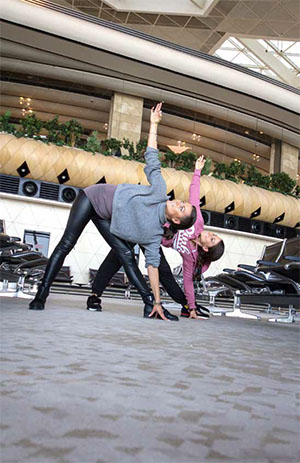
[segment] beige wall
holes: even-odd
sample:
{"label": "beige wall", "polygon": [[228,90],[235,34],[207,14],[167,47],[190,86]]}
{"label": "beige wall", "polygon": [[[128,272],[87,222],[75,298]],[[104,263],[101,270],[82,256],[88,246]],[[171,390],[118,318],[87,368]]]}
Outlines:
{"label": "beige wall", "polygon": [[298,160],[299,156],[299,149],[293,146],[278,140],[272,143],[270,154],[270,174],[275,173],[284,172],[288,174],[292,179],[297,179],[298,170],[299,162]]}
{"label": "beige wall", "polygon": [[123,138],[129,138],[130,141],[137,142],[140,140],[142,122],[143,108],[143,98],[136,97],[119,93],[115,93],[112,99],[110,111],[108,138],[115,138],[119,140],[123,140]]}
{"label": "beige wall", "polygon": [[281,172],[284,172],[294,179],[298,178],[297,177],[298,171],[298,165],[299,149],[286,143],[282,143],[281,160]]}

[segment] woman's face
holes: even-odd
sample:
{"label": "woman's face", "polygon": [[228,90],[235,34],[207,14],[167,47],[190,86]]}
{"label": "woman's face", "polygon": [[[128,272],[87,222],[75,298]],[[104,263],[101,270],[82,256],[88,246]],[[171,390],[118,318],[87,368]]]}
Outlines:
{"label": "woman's face", "polygon": [[182,219],[187,216],[190,216],[192,211],[192,205],[189,203],[184,201],[178,200],[168,200],[166,204],[166,215],[167,219],[172,221],[177,224],[180,224]]}
{"label": "woman's face", "polygon": [[214,233],[209,231],[204,231],[200,234],[199,239],[199,243],[204,250],[206,251],[210,248],[218,244],[221,240],[221,238]]}

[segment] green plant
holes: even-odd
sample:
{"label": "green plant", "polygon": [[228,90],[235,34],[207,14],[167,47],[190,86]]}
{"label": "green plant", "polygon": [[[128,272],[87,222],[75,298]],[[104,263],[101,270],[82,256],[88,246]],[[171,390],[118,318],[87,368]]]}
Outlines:
{"label": "green plant", "polygon": [[197,158],[197,155],[194,153],[190,151],[186,152],[184,152],[180,155],[178,156],[181,170],[184,170],[188,172],[193,171],[195,167],[195,163]]}
{"label": "green plant", "polygon": [[226,164],[224,163],[215,162],[214,164],[213,175],[214,177],[224,179],[227,168]]}
{"label": "green plant", "polygon": [[238,181],[243,178],[245,173],[246,167],[245,163],[237,162],[239,161],[233,161],[227,166],[226,167],[225,178],[229,180],[237,182]]}
{"label": "green plant", "polygon": [[255,186],[268,189],[270,185],[270,176],[265,176],[259,172],[257,168],[255,166],[251,165],[252,166],[248,166],[247,171],[245,175],[245,183],[251,186]]}
{"label": "green plant", "polygon": [[16,130],[15,126],[9,122],[10,120],[11,115],[10,111],[6,111],[3,115],[0,116],[0,131],[9,133],[14,134]]}
{"label": "green plant", "polygon": [[101,153],[104,155],[108,156],[111,155],[115,155],[119,153],[123,143],[115,138],[109,138],[111,139],[107,139],[102,142],[102,149]]}
{"label": "green plant", "polygon": [[171,151],[172,150],[167,150],[162,156],[162,158],[167,167],[174,168],[177,163],[178,165],[178,155]]}
{"label": "green plant", "polygon": [[127,138],[124,138],[122,142],[122,147],[127,150],[128,150],[129,155],[123,155],[122,158],[125,159],[130,159],[135,160],[139,162],[145,162],[144,158],[144,154],[147,146],[147,140],[142,140],[135,144]]}
{"label": "green plant", "polygon": [[91,152],[94,154],[101,151],[101,143],[99,139],[98,138],[98,133],[97,131],[93,131],[91,135],[87,138],[86,143],[84,147],[87,151]]}
{"label": "green plant", "polygon": [[80,136],[84,131],[83,127],[82,126],[77,120],[73,119],[70,119],[72,120],[65,122],[67,123],[62,124],[62,133],[64,137],[65,144],[74,147]]}
{"label": "green plant", "polygon": [[208,156],[205,160],[205,164],[201,172],[201,175],[209,175],[209,174],[211,170],[212,165],[212,161]]}
{"label": "green plant", "polygon": [[144,140],[140,140],[136,145],[135,150],[135,159],[136,161],[145,162],[144,156],[147,146],[147,141],[145,138]]}
{"label": "green plant", "polygon": [[52,119],[48,121],[44,122],[44,127],[47,131],[48,132],[47,137],[48,142],[50,142],[58,145],[62,145],[63,143],[63,138],[62,140],[63,132],[63,125],[58,121],[59,116],[57,115]]}
{"label": "green plant", "polygon": [[128,150],[129,156],[127,155],[122,156],[125,158],[131,157],[129,158],[134,159],[135,151],[134,143],[127,138],[124,138],[122,142],[122,147],[127,150]]}
{"label": "green plant", "polygon": [[282,173],[271,174],[271,188],[286,194],[292,192],[296,185],[296,180],[292,179],[287,173],[284,172],[280,172]]}
{"label": "green plant", "polygon": [[19,120],[21,127],[22,127],[20,131],[22,134],[27,136],[31,138],[37,137],[40,133],[42,128],[43,128],[43,123],[39,118],[38,119],[34,113],[29,113],[31,114],[26,114],[23,118]]}

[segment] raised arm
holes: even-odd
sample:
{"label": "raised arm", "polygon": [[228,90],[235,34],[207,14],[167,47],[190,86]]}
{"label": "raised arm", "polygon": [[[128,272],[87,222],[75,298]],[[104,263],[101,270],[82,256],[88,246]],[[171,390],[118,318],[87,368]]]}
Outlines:
{"label": "raised arm", "polygon": [[162,103],[160,103],[151,109],[150,124],[149,134],[148,139],[148,144],[145,156],[146,165],[144,169],[148,182],[155,187],[155,191],[159,194],[166,194],[166,184],[162,176],[161,171],[161,164],[158,156],[157,143],[157,131],[158,125],[161,120],[162,116],[162,110],[161,112]]}
{"label": "raised arm", "polygon": [[193,205],[200,210],[199,206],[200,186],[200,181],[201,171],[204,166],[205,162],[205,158],[202,154],[197,160],[195,164],[195,168],[191,184],[190,183],[189,194],[189,202]]}
{"label": "raised arm", "polygon": [[148,138],[148,142],[147,147],[157,149],[157,131],[158,125],[160,122],[162,118],[162,113],[161,109],[162,107],[162,103],[158,103],[155,107],[151,108],[150,125]]}

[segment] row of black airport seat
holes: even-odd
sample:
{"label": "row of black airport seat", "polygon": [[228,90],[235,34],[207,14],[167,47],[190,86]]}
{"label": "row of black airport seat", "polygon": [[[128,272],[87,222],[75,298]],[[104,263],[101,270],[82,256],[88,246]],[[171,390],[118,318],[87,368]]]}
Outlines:
{"label": "row of black airport seat", "polygon": [[3,281],[1,294],[11,296],[12,292],[8,290],[8,283],[16,283],[16,287],[15,296],[24,297],[28,296],[24,292],[25,281],[33,287],[39,282],[43,275],[48,260],[41,252],[33,250],[32,245],[24,243],[22,243],[19,237],[10,236],[4,233],[0,233],[0,280]]}
{"label": "row of black airport seat", "polygon": [[[24,288],[25,283],[30,285],[33,292],[36,291],[36,287],[43,276],[48,260],[42,253],[33,249],[33,245],[21,242],[21,238],[8,235],[4,233],[0,233],[0,281],[4,282],[0,293],[3,295],[12,295],[12,292],[8,290],[8,283],[16,283],[16,296],[25,297]],[[73,277],[70,266],[63,266],[60,270],[53,284],[63,284],[72,285],[73,281]],[[127,289],[131,286],[124,272],[120,271],[111,279],[110,286]],[[96,275],[97,269],[89,269],[89,284],[92,285]]]}
{"label": "row of black airport seat", "polygon": [[[299,310],[300,306],[300,237],[290,238],[264,247],[262,254],[254,266],[240,264],[237,269],[224,269],[222,273],[213,277],[202,278],[201,282],[196,282],[198,296],[210,298],[210,310],[214,313],[226,313],[229,317],[229,312],[215,307],[216,296],[220,296],[226,299],[235,299],[231,315],[242,316],[240,309],[241,304],[264,304],[271,308],[278,307]],[[1,290],[2,295],[7,289],[7,283],[12,282],[17,283],[16,294],[24,295],[23,291],[25,282],[34,288],[43,276],[48,259],[39,252],[32,249],[32,245],[21,242],[20,238],[0,233],[0,280],[6,283]],[[129,282],[124,271],[119,271],[111,280],[108,286],[124,289],[127,298],[133,288]],[[54,282],[70,285],[73,283],[70,266],[63,266]],[[97,269],[89,269],[89,285],[78,285],[90,288],[95,278]],[[183,286],[182,274],[176,268],[175,277],[180,286]],[[163,288],[161,288],[162,295],[166,295]]]}
{"label": "row of black airport seat", "polygon": [[[238,269],[231,269],[225,268],[221,274],[203,279],[203,286],[206,292],[211,295],[211,312],[221,312],[214,307],[214,296],[222,294],[231,293],[234,298],[234,306],[231,315],[225,311],[221,311],[230,316],[243,316],[240,308],[241,304],[253,303],[266,304],[270,309],[278,307],[290,309],[288,321],[294,321],[291,316],[291,312],[297,312],[300,308],[300,237],[290,238],[265,247],[261,258],[257,260],[256,265],[239,264]],[[247,317],[244,318],[252,318],[255,316]],[[278,318],[276,321],[283,321]]]}

